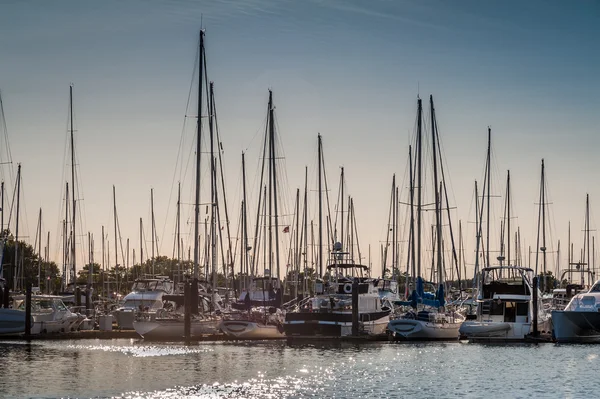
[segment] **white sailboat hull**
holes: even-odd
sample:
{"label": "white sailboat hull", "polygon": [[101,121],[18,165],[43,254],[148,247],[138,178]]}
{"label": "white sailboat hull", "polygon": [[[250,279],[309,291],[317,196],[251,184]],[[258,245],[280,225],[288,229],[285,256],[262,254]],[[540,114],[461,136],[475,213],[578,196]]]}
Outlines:
{"label": "white sailboat hull", "polygon": [[284,338],[285,334],[283,328],[276,325],[267,324],[246,320],[223,320],[220,325],[220,329],[227,335],[239,339],[254,339],[258,340],[263,339],[275,339]]}
{"label": "white sailboat hull", "polygon": [[[133,327],[137,333],[145,339],[152,340],[180,340],[184,338],[184,321],[177,319],[157,319],[153,320],[133,321]],[[198,336],[206,334],[212,334],[217,333],[220,320],[216,319],[209,319],[205,320],[191,320],[190,331],[191,336]]]}
{"label": "white sailboat hull", "polygon": [[459,328],[462,323],[439,323],[427,322],[422,320],[408,319],[396,319],[390,321],[388,325],[388,329],[394,338],[402,340],[458,340],[459,336]]}
{"label": "white sailboat hull", "polygon": [[[460,335],[472,341],[524,341],[526,337],[531,331],[532,326],[530,322],[525,323],[499,322],[471,321],[465,321],[461,326],[459,331]],[[538,321],[538,331],[551,331],[551,323],[549,319]]]}

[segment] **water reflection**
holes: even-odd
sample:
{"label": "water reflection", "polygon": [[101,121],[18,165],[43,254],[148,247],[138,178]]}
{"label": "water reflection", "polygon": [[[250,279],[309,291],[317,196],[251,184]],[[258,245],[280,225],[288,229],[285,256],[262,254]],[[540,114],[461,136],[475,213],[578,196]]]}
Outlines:
{"label": "water reflection", "polygon": [[284,341],[200,343],[188,345],[174,343],[160,344],[133,340],[46,341],[29,344],[0,342],[0,396],[13,397],[216,398],[371,397],[481,397],[483,392],[494,392],[504,397],[579,397],[592,395],[600,359],[598,346],[535,345],[501,346],[476,345],[463,343],[436,343],[408,344],[372,343],[360,345],[355,343],[288,343]]}

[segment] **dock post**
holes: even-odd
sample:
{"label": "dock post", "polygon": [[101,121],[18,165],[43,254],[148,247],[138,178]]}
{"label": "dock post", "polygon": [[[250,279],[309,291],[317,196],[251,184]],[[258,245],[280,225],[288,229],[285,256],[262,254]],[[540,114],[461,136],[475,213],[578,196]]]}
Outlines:
{"label": "dock post", "polygon": [[533,288],[532,286],[533,291],[532,296],[533,294],[533,302],[532,307],[533,305],[532,326],[532,334],[535,338],[539,335],[538,328],[538,285],[539,281],[537,276],[533,278]]}
{"label": "dock post", "polygon": [[359,332],[359,303],[358,299],[359,289],[358,279],[354,277],[352,285],[352,336],[358,336]]}
{"label": "dock post", "polygon": [[191,334],[191,311],[192,305],[191,301],[192,297],[192,286],[189,282],[185,282],[184,287],[184,337],[186,341],[189,341]]}
{"label": "dock post", "polygon": [[81,291],[79,286],[76,286],[74,292],[75,300],[75,304],[77,307],[81,307]]}
{"label": "dock post", "polygon": [[10,289],[8,284],[7,283],[4,287],[3,297],[2,300],[4,307],[5,308],[9,308],[10,296]]}
{"label": "dock post", "polygon": [[198,279],[194,278],[191,283],[191,294],[189,295],[190,301],[190,313],[194,314],[198,314],[199,313],[198,308],[199,307],[198,300]]}
{"label": "dock post", "polygon": [[27,283],[26,290],[26,297],[25,302],[26,306],[25,310],[26,314],[25,321],[25,338],[30,338],[31,334],[31,329],[32,325],[31,321],[32,321],[31,311],[32,289],[32,285],[31,283]]}

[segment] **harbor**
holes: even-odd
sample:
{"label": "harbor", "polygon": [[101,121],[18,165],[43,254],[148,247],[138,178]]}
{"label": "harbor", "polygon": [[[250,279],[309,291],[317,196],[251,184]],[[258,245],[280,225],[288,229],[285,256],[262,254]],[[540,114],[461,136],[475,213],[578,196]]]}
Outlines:
{"label": "harbor", "polygon": [[50,3],[26,0],[0,4],[0,398],[325,398],[434,397],[567,398],[594,397],[600,385],[594,373],[600,362],[600,249],[597,238],[600,102],[599,4],[590,1],[568,6],[558,1],[462,1],[262,0],[107,1],[102,4],[66,0]]}

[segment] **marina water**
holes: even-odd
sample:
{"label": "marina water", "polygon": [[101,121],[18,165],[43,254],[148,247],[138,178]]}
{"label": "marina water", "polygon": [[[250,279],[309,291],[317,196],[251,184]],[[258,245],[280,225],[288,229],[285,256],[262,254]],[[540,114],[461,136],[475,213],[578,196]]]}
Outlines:
{"label": "marina water", "polygon": [[345,342],[296,344],[283,341],[197,343],[190,345],[175,343],[150,343],[137,340],[111,340],[38,341],[30,343],[15,341],[0,341],[0,398],[112,397],[119,398],[297,398],[304,397],[333,398],[436,397],[440,398],[489,397],[523,398],[538,397],[595,397],[599,389],[600,346],[586,345],[531,344],[509,345],[482,345],[463,342],[449,343],[374,343],[360,344]]}

